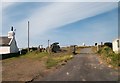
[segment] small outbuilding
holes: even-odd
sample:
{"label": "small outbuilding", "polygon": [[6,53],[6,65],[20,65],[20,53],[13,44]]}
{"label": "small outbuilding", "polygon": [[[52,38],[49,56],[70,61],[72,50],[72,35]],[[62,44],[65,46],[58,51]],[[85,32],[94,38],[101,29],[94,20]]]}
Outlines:
{"label": "small outbuilding", "polygon": [[0,54],[4,54],[17,53],[19,52],[19,50],[17,46],[17,44],[15,38],[15,32],[13,31],[13,27],[11,27],[11,31],[8,32],[8,36],[1,36],[0,39]]}
{"label": "small outbuilding", "polygon": [[115,39],[112,43],[113,49],[113,51],[116,53],[120,53],[120,38]]}

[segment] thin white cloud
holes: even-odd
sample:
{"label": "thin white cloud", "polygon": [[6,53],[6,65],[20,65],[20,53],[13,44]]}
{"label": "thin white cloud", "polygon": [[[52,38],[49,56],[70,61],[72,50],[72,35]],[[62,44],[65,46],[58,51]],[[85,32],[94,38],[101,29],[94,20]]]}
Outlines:
{"label": "thin white cloud", "polygon": [[29,18],[30,22],[31,32],[33,37],[34,37],[40,34],[40,33],[44,33],[44,32],[49,30],[50,29],[58,28],[67,24],[69,24],[75,22],[79,20],[81,20],[85,19],[89,17],[95,16],[102,13],[106,12],[113,9],[117,7],[117,3],[54,3],[41,9],[36,10],[36,13],[34,14]]}
{"label": "thin white cloud", "polygon": [[31,38],[34,37],[38,38],[40,34],[44,34],[45,32],[50,30],[53,29],[58,28],[65,25],[75,22],[79,21],[80,20],[87,19],[87,18],[95,16],[100,14],[111,10],[115,8],[116,8],[118,3],[106,2],[107,3],[103,2],[99,3],[101,2],[96,3],[98,2],[90,3],[91,2],[83,3],[85,2],[81,3],[78,3],[74,2],[76,3],[71,2],[67,3],[63,2],[63,3],[61,2],[59,3],[54,3],[50,5],[46,6],[36,10],[36,12],[34,9],[34,13],[27,19],[26,19],[20,23],[15,24],[15,25],[17,28],[17,36],[18,41],[23,40],[20,42],[22,42],[22,45],[28,45],[25,43],[23,43],[24,42],[27,40],[27,22],[29,19],[30,23],[30,31],[31,35],[30,33]]}

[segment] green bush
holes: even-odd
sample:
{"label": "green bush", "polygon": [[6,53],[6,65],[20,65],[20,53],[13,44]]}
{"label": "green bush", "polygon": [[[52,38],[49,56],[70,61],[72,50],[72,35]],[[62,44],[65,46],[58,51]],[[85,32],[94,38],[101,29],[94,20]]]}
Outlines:
{"label": "green bush", "polygon": [[120,59],[120,54],[118,54],[114,53],[110,47],[106,46],[104,47],[97,52],[102,56],[102,57],[105,61],[106,59],[106,62],[114,66],[119,66],[120,64],[119,57]]}
{"label": "green bush", "polygon": [[120,54],[111,53],[110,55],[109,53],[109,56],[111,60],[111,64],[115,66],[119,66],[120,64],[120,60],[119,62],[120,56]]}

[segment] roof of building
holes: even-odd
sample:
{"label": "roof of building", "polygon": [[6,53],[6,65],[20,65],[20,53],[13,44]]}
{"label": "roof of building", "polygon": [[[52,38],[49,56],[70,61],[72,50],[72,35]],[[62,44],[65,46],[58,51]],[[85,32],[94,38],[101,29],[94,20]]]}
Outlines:
{"label": "roof of building", "polygon": [[7,36],[5,37],[0,37],[0,46],[9,46],[9,44],[12,38],[8,38]]}

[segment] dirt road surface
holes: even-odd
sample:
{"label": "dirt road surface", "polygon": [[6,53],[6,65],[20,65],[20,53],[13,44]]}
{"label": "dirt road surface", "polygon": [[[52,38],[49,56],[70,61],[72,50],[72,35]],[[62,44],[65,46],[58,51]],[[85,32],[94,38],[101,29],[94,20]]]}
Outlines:
{"label": "dirt road surface", "polygon": [[93,53],[91,48],[84,48],[81,50],[81,54],[77,55],[74,56],[74,59],[73,59],[67,63],[67,64],[63,66],[59,69],[50,74],[42,79],[39,78],[39,77],[35,80],[33,81],[117,81],[118,79],[118,70],[116,70],[110,67],[108,67],[108,65],[102,63],[99,57],[94,53]]}

